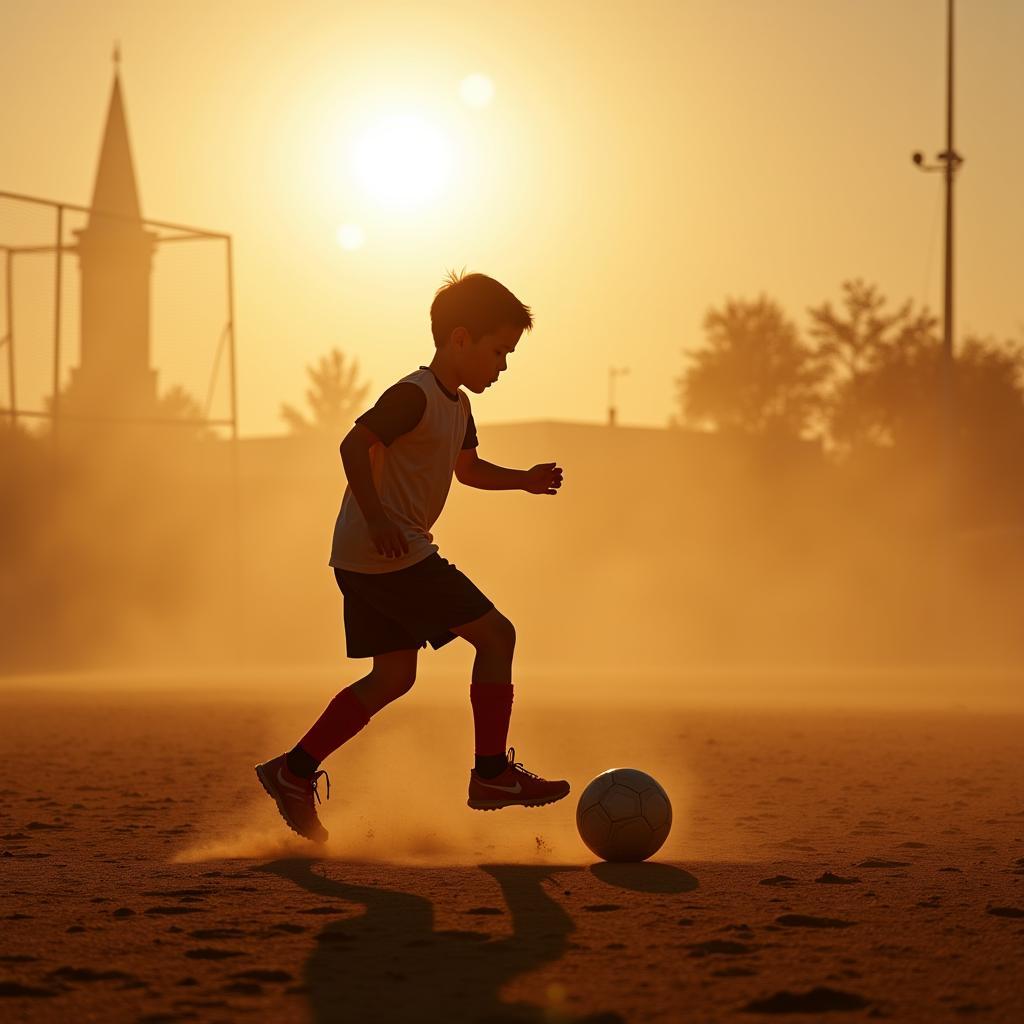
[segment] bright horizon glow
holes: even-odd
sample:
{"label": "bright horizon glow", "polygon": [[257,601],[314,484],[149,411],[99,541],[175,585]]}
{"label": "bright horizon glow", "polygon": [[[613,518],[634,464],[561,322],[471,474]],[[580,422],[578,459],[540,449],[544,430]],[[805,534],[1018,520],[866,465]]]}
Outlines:
{"label": "bright horizon glow", "polygon": [[431,123],[416,114],[399,114],[381,118],[356,141],[352,148],[352,169],[356,180],[366,193],[383,205],[401,208],[417,206],[437,197],[449,179],[452,161],[450,144]]}

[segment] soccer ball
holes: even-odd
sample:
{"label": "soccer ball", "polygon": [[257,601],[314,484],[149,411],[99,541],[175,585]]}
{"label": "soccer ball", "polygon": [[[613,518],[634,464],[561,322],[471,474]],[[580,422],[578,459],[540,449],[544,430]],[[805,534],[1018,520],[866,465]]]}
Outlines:
{"label": "soccer ball", "polygon": [[586,786],[578,802],[576,816],[578,831],[586,846],[599,857],[607,861],[642,861],[653,855],[662,845],[669,834],[672,818],[671,804],[665,790],[650,775],[633,768],[618,768],[604,771]]}

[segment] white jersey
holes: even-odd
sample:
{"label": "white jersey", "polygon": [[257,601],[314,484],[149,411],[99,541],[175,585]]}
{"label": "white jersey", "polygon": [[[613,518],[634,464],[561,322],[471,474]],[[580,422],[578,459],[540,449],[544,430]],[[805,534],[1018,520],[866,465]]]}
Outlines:
{"label": "white jersey", "polygon": [[460,388],[454,395],[440,383],[429,368],[422,366],[389,388],[372,408],[355,420],[374,432],[382,442],[368,449],[373,481],[385,511],[403,532],[409,551],[392,559],[376,551],[364,516],[348,485],[345,491],[334,529],[330,566],[360,573],[387,573],[414,565],[438,550],[430,531],[444,507],[460,450],[477,445],[469,398]]}

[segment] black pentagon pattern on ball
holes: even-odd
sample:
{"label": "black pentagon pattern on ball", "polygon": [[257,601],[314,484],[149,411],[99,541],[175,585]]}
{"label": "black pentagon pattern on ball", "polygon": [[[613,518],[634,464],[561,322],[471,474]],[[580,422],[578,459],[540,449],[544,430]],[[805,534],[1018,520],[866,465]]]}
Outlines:
{"label": "black pentagon pattern on ball", "polygon": [[577,806],[577,827],[582,840],[594,854],[608,861],[642,861],[653,855],[663,844],[670,830],[672,819],[671,804],[665,791],[650,775],[633,768],[618,768],[602,772],[584,789]]}

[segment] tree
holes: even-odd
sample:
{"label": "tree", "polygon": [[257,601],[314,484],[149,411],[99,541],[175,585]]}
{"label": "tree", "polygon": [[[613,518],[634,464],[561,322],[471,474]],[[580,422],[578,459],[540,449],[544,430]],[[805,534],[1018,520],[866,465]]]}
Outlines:
{"label": "tree", "polygon": [[[152,400],[141,401],[129,395],[127,399],[119,395],[107,396],[105,406],[95,396],[83,395],[74,379],[61,391],[58,413],[68,421],[64,428],[80,436],[114,438],[130,444],[139,439],[151,444],[154,437],[201,439],[213,438],[215,432],[203,421],[206,415],[202,406],[183,386],[176,384]],[[51,418],[43,432],[48,432],[54,428],[52,417],[55,403],[52,395],[46,395],[43,401],[45,411]],[[154,421],[179,421],[175,424],[149,422]]]}
{"label": "tree", "polygon": [[311,385],[305,393],[312,415],[309,419],[290,405],[282,403],[281,414],[288,424],[292,433],[297,435],[326,434],[336,437],[346,432],[364,402],[369,391],[369,384],[357,386],[358,359],[346,366],[346,357],[339,349],[333,349],[328,355],[321,357],[316,366],[307,366],[307,373]]}
{"label": "tree", "polygon": [[[213,431],[205,424],[201,422],[206,414],[197,401],[181,385],[175,385],[158,398],[155,414],[157,418],[177,420],[190,423],[189,427],[171,428],[182,431],[182,435],[195,439],[213,437]],[[193,426],[190,421],[195,421]]]}
{"label": "tree", "polygon": [[831,448],[845,454],[862,444],[891,445],[902,422],[905,431],[908,416],[933,430],[936,410],[932,397],[940,394],[939,386],[931,377],[938,369],[933,353],[939,343],[935,331],[938,320],[925,308],[914,314],[910,300],[893,313],[882,312],[887,301],[874,286],[859,280],[843,281],[845,314],[834,312],[829,302],[807,309],[812,323],[807,333],[818,342],[813,355],[819,364],[825,386],[824,431]]}
{"label": "tree", "polygon": [[705,349],[687,354],[693,363],[676,382],[679,403],[686,421],[754,435],[780,435],[796,438],[807,434],[819,404],[818,388],[821,372],[808,347],[799,339],[797,329],[776,303],[763,296],[754,302],[728,300],[723,310],[709,309],[703,324],[707,340]]}
{"label": "tree", "polygon": [[[900,338],[878,349],[869,367],[845,383],[839,394],[841,402],[834,410],[833,417],[842,440],[917,451],[938,442],[944,414],[943,351],[938,338]],[[984,449],[1002,449],[1010,439],[1019,446],[1024,428],[1024,398],[1020,383],[1024,362],[1024,351],[1016,346],[971,336],[961,344],[954,360],[954,402],[956,433],[963,455],[981,454]]]}
{"label": "tree", "polygon": [[[818,341],[816,355],[831,365],[832,376],[837,379],[853,377],[870,365],[877,352],[895,342],[899,343],[905,339],[930,338],[938,321],[926,308],[914,315],[910,299],[896,312],[887,315],[881,312],[887,300],[879,294],[876,287],[859,279],[843,282],[841,286],[844,293],[843,302],[847,312],[846,320],[834,312],[829,302],[807,310],[812,322],[807,334]],[[895,339],[891,336],[895,328]]]}
{"label": "tree", "polygon": [[1024,515],[1024,482],[1019,470],[1024,443],[1024,348],[1011,342],[1000,344],[990,339],[967,337],[957,352],[954,375],[955,413],[961,505],[975,521],[1012,520],[1019,526]]}
{"label": "tree", "polygon": [[[843,283],[845,314],[836,314],[827,303],[809,310],[813,323],[810,332],[819,342],[815,355],[827,373],[824,413],[829,445],[841,460],[866,457],[864,464],[876,462],[890,486],[941,472],[946,456],[946,391],[944,381],[945,356],[936,318],[925,309],[913,313],[909,300],[893,313],[883,312],[886,301],[873,286],[856,281]],[[953,461],[957,504],[967,519],[985,522],[1017,517],[1024,508],[1024,489],[1018,467],[1024,443],[1024,346],[970,335],[957,345],[953,366]]]}

